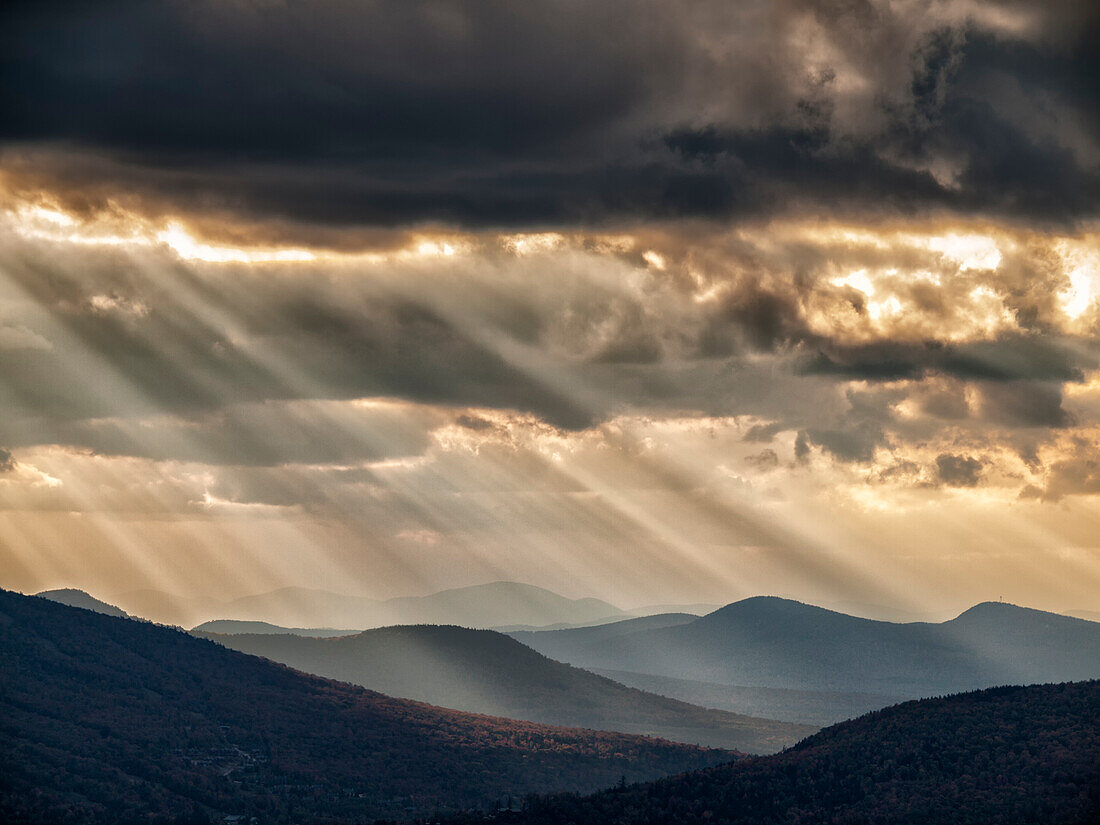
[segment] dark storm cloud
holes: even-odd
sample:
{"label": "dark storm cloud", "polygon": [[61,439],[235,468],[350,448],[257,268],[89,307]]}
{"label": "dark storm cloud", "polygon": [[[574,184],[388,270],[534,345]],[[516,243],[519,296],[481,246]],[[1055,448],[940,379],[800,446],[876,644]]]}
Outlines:
{"label": "dark storm cloud", "polygon": [[775,450],[769,448],[761,451],[760,453],[746,457],[746,462],[757,469],[765,469],[777,467],[779,464],[779,458]]}
{"label": "dark storm cloud", "polygon": [[[526,9],[503,3],[355,2],[224,3],[133,0],[109,5],[89,2],[15,4],[6,14],[7,134],[15,139],[63,138],[122,150],[179,152],[192,158],[282,160],[441,158],[452,152],[517,153],[533,145],[559,142],[614,114],[633,101],[633,57],[622,52],[642,36],[623,3],[587,7],[583,26],[544,3]],[[607,42],[601,35],[613,23],[622,27],[622,39]]]}
{"label": "dark storm cloud", "polygon": [[765,425],[761,424],[754,425],[743,435],[743,440],[752,443],[769,443],[773,442],[776,435],[784,429],[783,425],[777,422]]}
{"label": "dark storm cloud", "polygon": [[476,415],[462,414],[455,418],[455,423],[464,428],[478,432],[482,432],[494,429],[493,423]]}
{"label": "dark storm cloud", "polygon": [[[990,32],[956,15],[937,23],[932,8],[793,2],[756,7],[703,2],[486,3],[438,2],[191,3],[131,1],[118,3],[54,2],[7,4],[0,25],[3,164],[29,185],[45,185],[88,205],[128,191],[151,209],[210,211],[327,225],[396,225],[438,220],[461,225],[575,223],[695,216],[731,217],[800,208],[905,213],[932,208],[1069,220],[1096,213],[1099,191],[1096,97],[1096,25],[1084,4],[1054,4],[1028,33]],[[796,35],[807,19],[834,49],[835,67],[810,56]],[[847,70],[880,87],[862,104],[842,81]]]}
{"label": "dark storm cloud", "polygon": [[699,337],[698,353],[704,357],[725,357],[746,349],[770,351],[786,344],[809,340],[815,337],[808,329],[797,302],[797,296],[791,292],[774,291],[763,287],[753,278],[743,278],[728,293],[711,314]]}
{"label": "dark storm cloud", "polygon": [[982,472],[982,462],[970,456],[958,455],[943,453],[936,457],[936,466],[940,480],[948,486],[969,487],[977,486]]}
{"label": "dark storm cloud", "polygon": [[1051,501],[1057,501],[1066,496],[1079,495],[1093,495],[1100,494],[1100,456],[1095,449],[1095,445],[1079,445],[1082,449],[1082,454],[1065,460],[1055,462],[1050,468],[1045,488],[1041,490],[1034,487],[1024,488],[1023,497],[1039,497]]}
{"label": "dark storm cloud", "polygon": [[14,458],[9,450],[0,448],[0,473],[4,473],[12,471],[15,466]]}
{"label": "dark storm cloud", "polygon": [[961,382],[953,382],[933,383],[922,387],[914,394],[914,398],[922,412],[931,417],[956,421],[964,419],[969,415],[969,407],[966,397],[965,388]]}
{"label": "dark storm cloud", "polygon": [[951,207],[958,204],[958,197],[938,182],[930,172],[908,168],[881,156],[872,144],[857,141],[833,142],[827,127],[810,131],[779,128],[756,132],[723,132],[710,126],[702,131],[672,133],[666,139],[666,146],[685,167],[698,169],[682,188],[670,187],[671,201],[665,209],[675,214],[733,216],[774,212],[791,203],[828,204],[850,213],[876,203],[880,209],[905,213],[921,207]]}
{"label": "dark storm cloud", "polygon": [[1062,389],[1060,385],[1037,382],[1013,382],[997,384],[985,383],[980,389],[982,413],[989,421],[1011,427],[1063,428],[1075,423],[1072,415],[1062,407]]}
{"label": "dark storm cloud", "polygon": [[1095,214],[1100,185],[1097,151],[1100,144],[1100,127],[1095,104],[1100,91],[1097,51],[1100,46],[1100,14],[1085,14],[1079,33],[1059,50],[968,28],[964,43],[952,48],[942,32],[932,39],[922,74],[913,77],[913,109],[908,118],[896,118],[880,139],[879,147],[899,160],[921,163],[939,157],[959,169],[951,186],[941,193],[943,202],[961,211],[980,210],[1044,220]]}
{"label": "dark storm cloud", "polygon": [[876,448],[887,445],[889,438],[887,429],[894,421],[893,406],[905,397],[905,393],[899,390],[881,391],[849,388],[845,393],[848,409],[836,418],[833,426],[822,426],[827,419],[818,411],[803,414],[802,419],[814,422],[815,426],[809,426],[800,434],[805,436],[807,445],[813,443],[840,462],[865,463],[874,459]]}
{"label": "dark storm cloud", "polygon": [[794,448],[794,453],[797,460],[804,462],[809,458],[810,452],[810,447],[808,437],[806,431],[800,431],[796,438]]}
{"label": "dark storm cloud", "polygon": [[883,442],[884,434],[882,428],[870,422],[864,422],[848,430],[833,429],[810,429],[806,431],[808,439],[838,460],[846,462],[868,462],[873,459],[876,446]]}
{"label": "dark storm cloud", "polygon": [[804,360],[801,369],[806,374],[832,375],[872,381],[887,381],[920,378],[930,373],[966,379],[996,382],[1037,380],[1078,382],[1083,380],[1085,370],[1095,369],[1100,361],[1097,353],[1083,348],[1076,342],[1060,341],[1055,338],[1023,335],[1006,335],[996,340],[951,344],[935,341],[916,343],[887,341],[859,346],[837,346],[825,341],[818,342],[818,351]]}

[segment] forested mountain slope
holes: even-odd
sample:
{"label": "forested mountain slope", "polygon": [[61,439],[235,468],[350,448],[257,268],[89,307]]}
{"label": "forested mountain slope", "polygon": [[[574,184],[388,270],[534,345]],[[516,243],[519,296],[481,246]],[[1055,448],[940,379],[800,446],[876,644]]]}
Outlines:
{"label": "forested mountain slope", "polygon": [[585,797],[564,796],[531,800],[525,813],[500,818],[524,825],[605,825],[804,825],[808,823],[839,825],[1093,825],[1100,821],[1100,681],[1081,683],[998,688],[936,699],[909,702],[825,729],[786,752]]}

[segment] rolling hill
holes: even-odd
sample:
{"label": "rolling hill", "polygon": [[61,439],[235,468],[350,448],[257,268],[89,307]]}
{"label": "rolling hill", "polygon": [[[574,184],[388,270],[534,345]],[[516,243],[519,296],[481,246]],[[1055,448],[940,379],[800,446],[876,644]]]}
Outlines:
{"label": "rolling hill", "polygon": [[[526,825],[604,825],[795,825],[802,823],[892,825],[1092,825],[1100,821],[1100,682],[999,688],[930,700],[913,701],[825,729],[783,753],[583,797],[529,799],[526,812],[496,816],[495,820]],[[456,822],[485,821],[479,817],[463,817]]]}
{"label": "rolling hill", "polygon": [[815,691],[857,691],[913,698],[998,685],[1088,679],[1100,676],[1100,624],[1002,603],[983,603],[946,622],[897,624],[854,617],[793,601],[771,597],[757,597],[737,602],[684,625],[637,631],[610,639],[590,638],[584,629],[512,634],[515,638],[548,656],[574,665],[723,684]]}
{"label": "rolling hill", "polygon": [[637,781],[730,760],[737,754],[635,736],[546,726],[446,710],[303,674],[170,628],[78,610],[43,599],[0,591],[0,659],[5,665],[0,687],[0,821],[7,823],[183,823],[240,814],[269,824],[307,821],[356,822],[377,818],[426,816],[436,809],[492,805],[504,798],[536,790],[593,790],[625,778]]}
{"label": "rolling hill", "polygon": [[303,671],[358,684],[384,693],[456,709],[550,724],[648,734],[679,741],[756,753],[772,753],[812,733],[817,728],[707,709],[627,687],[601,676],[550,659],[495,631],[424,625],[382,628],[351,636],[324,639],[279,635],[206,635],[228,647],[281,662]]}

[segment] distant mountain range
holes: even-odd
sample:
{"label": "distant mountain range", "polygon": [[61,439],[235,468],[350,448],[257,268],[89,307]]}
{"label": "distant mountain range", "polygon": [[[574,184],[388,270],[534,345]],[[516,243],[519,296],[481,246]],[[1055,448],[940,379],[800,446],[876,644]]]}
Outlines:
{"label": "distant mountain range", "polygon": [[[191,628],[210,621],[223,620],[260,622],[301,631],[330,628],[359,630],[401,624],[448,624],[513,632],[579,628],[652,615],[684,614],[699,618],[723,608],[711,603],[657,604],[624,610],[599,598],[569,599],[547,589],[517,582],[500,581],[487,584],[444,590],[430,595],[379,600],[318,589],[288,587],[229,600],[183,597],[162,591],[148,589],[123,592],[110,597],[110,601],[129,614],[162,623]],[[849,601],[829,603],[824,607],[848,615],[898,623],[928,619],[924,615],[894,607]],[[1064,615],[1097,621],[1100,613],[1076,609]]]}
{"label": "distant mountain range", "polygon": [[224,602],[186,599],[151,590],[133,591],[116,595],[113,599],[130,613],[159,622],[189,627],[205,621],[222,619],[265,622],[281,626],[305,628],[326,627],[362,629],[400,624],[451,624],[479,628],[510,626],[543,627],[556,624],[573,625],[606,621],[637,615],[596,598],[570,599],[540,587],[514,582],[495,582],[488,584],[446,590],[425,596],[378,600],[306,588],[290,587]]}
{"label": "distant mountain range", "polygon": [[[1000,688],[937,699],[911,702],[831,727],[783,753],[579,798],[566,796],[530,800],[525,812],[495,814],[491,820],[509,825],[706,825],[793,825],[797,823],[861,823],[865,825],[1094,825],[1100,821],[1100,733],[1100,681],[1082,683]],[[489,821],[484,816],[468,815],[451,821],[466,824]]]}
{"label": "distant mountain range", "polygon": [[[312,638],[284,635],[205,635],[231,648],[277,661],[307,672],[352,683],[392,695],[456,709],[544,723],[652,735],[678,741],[732,749],[750,753],[773,753],[814,732],[817,728],[707,709],[628,687],[604,677],[549,659],[501,633],[448,626],[397,626],[336,638]],[[620,624],[658,625],[653,619],[638,619]]]}
{"label": "distant mountain range", "polygon": [[79,610],[44,599],[0,591],[0,791],[0,821],[14,823],[202,822],[237,815],[271,824],[307,821],[359,822],[380,817],[422,818],[441,808],[496,806],[531,791],[592,790],[624,780],[632,782],[731,760],[736,754],[629,735],[554,727],[450,711],[303,674],[170,628]]}
{"label": "distant mountain range", "polygon": [[946,622],[898,624],[859,618],[784,599],[759,597],[739,601],[696,620],[606,636],[620,625],[544,632],[517,632],[509,635],[552,658],[579,666],[721,684],[814,691],[855,691],[913,698],[998,685],[1086,679],[1100,676],[1100,624],[1002,603],[983,603]]}
{"label": "distant mountain range", "polygon": [[[355,634],[363,631],[359,629],[351,629],[286,627],[266,622],[223,619],[204,622],[190,629],[194,631],[225,634],[266,634],[329,637]],[[643,625],[630,625],[631,629],[639,629],[643,627],[664,627],[696,620],[699,614],[677,613],[666,613],[632,619],[625,619],[621,617],[605,618],[583,622],[561,622],[543,626],[523,625],[506,625],[480,629],[489,629],[504,633],[532,630],[551,630],[605,627],[652,619],[650,623]],[[454,624],[450,622],[440,622],[436,624]]]}
{"label": "distant mountain range", "polygon": [[192,628],[192,632],[199,634],[216,634],[225,635],[242,634],[265,635],[289,635],[309,637],[326,638],[353,635],[362,632],[358,630],[327,628],[290,628],[259,621],[217,620],[212,620]]}
{"label": "distant mountain range", "polygon": [[[292,588],[219,605],[222,611],[285,613],[332,618],[349,613],[373,621],[490,626],[506,617],[539,621],[566,616],[576,621],[504,625],[511,628],[537,626],[539,630],[508,630],[511,637],[551,658],[601,673],[625,685],[697,705],[738,714],[818,726],[839,721],[904,699],[998,685],[1100,677],[1100,623],[999,603],[981,603],[948,622],[902,624],[865,619],[777,597],[757,597],[733,603],[701,617],[685,611],[635,617],[623,613],[592,619],[583,616],[618,609],[597,600],[570,600],[545,590],[506,581],[385,602]],[[359,632],[355,623],[285,625],[249,619],[220,619],[197,626],[203,632],[335,637]],[[76,590],[58,590],[42,595],[94,610],[123,615],[122,610]]]}

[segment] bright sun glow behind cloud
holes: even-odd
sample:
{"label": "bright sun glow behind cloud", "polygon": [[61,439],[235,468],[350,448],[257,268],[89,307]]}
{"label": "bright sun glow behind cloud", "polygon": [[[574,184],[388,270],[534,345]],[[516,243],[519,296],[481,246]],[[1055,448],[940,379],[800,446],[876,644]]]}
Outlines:
{"label": "bright sun glow behind cloud", "polygon": [[379,262],[404,259],[450,257],[468,251],[469,244],[455,237],[440,238],[426,237],[415,239],[408,247],[388,252],[365,251],[352,252],[259,244],[229,245],[203,239],[178,219],[152,220],[113,205],[90,219],[82,219],[55,206],[46,206],[32,202],[17,202],[8,207],[15,218],[12,227],[21,237],[59,243],[94,246],[167,247],[181,260],[217,264],[308,263],[323,261]]}

